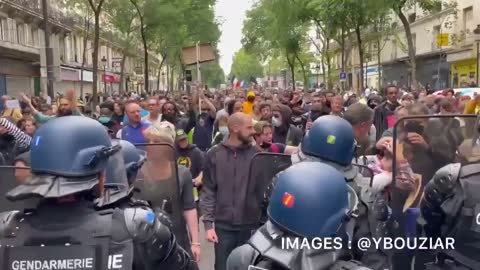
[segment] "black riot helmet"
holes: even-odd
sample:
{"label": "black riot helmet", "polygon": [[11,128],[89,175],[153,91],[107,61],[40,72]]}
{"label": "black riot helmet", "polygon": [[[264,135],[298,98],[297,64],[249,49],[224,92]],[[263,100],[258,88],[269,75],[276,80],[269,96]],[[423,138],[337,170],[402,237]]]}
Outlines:
{"label": "black riot helmet", "polygon": [[26,183],[18,186],[7,194],[7,198],[11,200],[19,200],[35,196],[40,196],[44,198],[57,198],[93,189],[99,182],[99,176],[107,167],[107,162],[110,157],[120,150],[120,146],[113,146],[106,130],[100,123],[90,118],[79,116],[67,116],[50,120],[39,128],[33,136],[31,146],[31,168],[32,176],[28,178]]}

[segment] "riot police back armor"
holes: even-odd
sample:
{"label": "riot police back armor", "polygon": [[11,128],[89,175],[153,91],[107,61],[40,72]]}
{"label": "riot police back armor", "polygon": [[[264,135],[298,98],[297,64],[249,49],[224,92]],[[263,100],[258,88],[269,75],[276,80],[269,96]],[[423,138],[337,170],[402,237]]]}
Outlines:
{"label": "riot police back armor", "polygon": [[78,211],[82,211],[83,204],[75,206],[71,205],[59,206],[55,208],[55,212],[51,211],[52,206],[41,208],[36,212],[5,212],[0,215],[2,222],[0,229],[0,260],[3,264],[4,269],[16,269],[20,266],[25,266],[30,269],[132,269],[133,261],[133,242],[128,240],[128,233],[122,232],[113,233],[114,228],[118,229],[123,212],[119,211],[107,210],[99,212],[94,211],[72,214]]}
{"label": "riot police back armor", "polygon": [[480,261],[477,256],[480,252],[480,181],[478,181],[480,174],[480,167],[477,163],[462,166],[459,163],[447,165],[439,170],[425,188],[425,195],[422,201],[421,210],[423,216],[427,222],[426,230],[430,237],[451,237],[455,239],[455,250],[445,250],[440,253],[451,258],[457,262],[472,269],[480,269]]}

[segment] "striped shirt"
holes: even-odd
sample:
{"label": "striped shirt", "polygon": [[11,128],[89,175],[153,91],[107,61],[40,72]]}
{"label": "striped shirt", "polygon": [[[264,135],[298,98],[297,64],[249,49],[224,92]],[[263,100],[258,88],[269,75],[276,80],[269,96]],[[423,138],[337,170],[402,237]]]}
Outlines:
{"label": "striped shirt", "polygon": [[30,146],[31,140],[32,138],[19,129],[16,125],[12,123],[5,118],[0,118],[0,126],[5,128],[6,129],[8,134],[14,137],[15,140],[19,147],[23,148],[27,148]]}

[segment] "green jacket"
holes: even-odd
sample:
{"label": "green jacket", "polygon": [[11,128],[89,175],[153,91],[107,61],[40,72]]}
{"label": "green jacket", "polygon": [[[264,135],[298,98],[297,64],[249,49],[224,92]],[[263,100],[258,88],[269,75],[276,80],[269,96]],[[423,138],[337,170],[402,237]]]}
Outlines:
{"label": "green jacket", "polygon": [[[42,124],[43,124],[52,119],[56,117],[57,116],[52,116],[46,115],[40,112],[33,114],[33,118],[35,119],[37,123]],[[76,116],[84,116],[77,110],[73,110],[73,112],[72,114]]]}

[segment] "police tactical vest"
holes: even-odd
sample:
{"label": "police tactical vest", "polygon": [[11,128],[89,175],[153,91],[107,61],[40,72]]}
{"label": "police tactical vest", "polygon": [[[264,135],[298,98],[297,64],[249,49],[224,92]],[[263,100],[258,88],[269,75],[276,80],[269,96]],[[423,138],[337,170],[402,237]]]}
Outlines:
{"label": "police tactical vest", "polygon": [[479,164],[469,164],[461,168],[457,184],[454,190],[454,196],[449,199],[442,204],[442,209],[445,209],[445,223],[442,229],[442,236],[447,237],[453,237],[455,240],[455,250],[448,250],[442,253],[454,258],[458,262],[473,269],[480,269],[480,260],[478,256],[480,253],[480,168]]}
{"label": "police tactical vest", "polygon": [[[113,209],[99,212],[94,212],[85,216],[84,222],[68,227],[46,221],[48,228],[38,222],[31,222],[35,212],[20,212],[0,213],[0,265],[0,269],[11,270],[74,270],[78,269],[87,270],[104,270],[108,269],[131,270],[133,263],[133,246],[132,241],[112,241],[112,223],[117,221],[112,219]],[[36,217],[36,221],[40,219]]]}
{"label": "police tactical vest", "polygon": [[[309,256],[303,256],[306,254],[301,254],[300,250],[290,250],[282,248],[280,242],[281,242],[280,235],[276,235],[276,233],[270,232],[267,226],[271,226],[271,223],[267,223],[258,230],[247,243],[255,250],[252,261],[252,265],[262,268],[269,269],[292,269],[312,270],[308,266],[312,267],[316,270],[369,270],[369,268],[362,267],[361,264],[355,261],[346,261],[338,260],[338,251],[333,250],[331,251],[314,251]],[[274,235],[278,236],[278,239],[272,239]]]}

